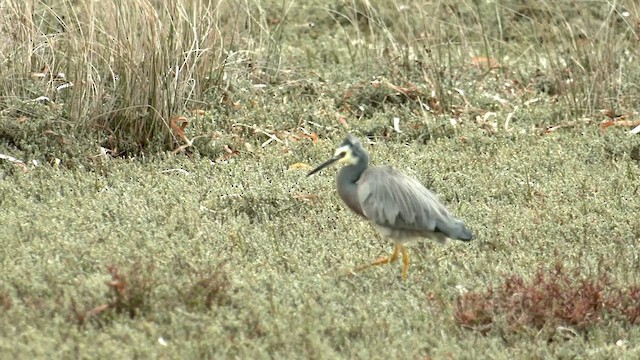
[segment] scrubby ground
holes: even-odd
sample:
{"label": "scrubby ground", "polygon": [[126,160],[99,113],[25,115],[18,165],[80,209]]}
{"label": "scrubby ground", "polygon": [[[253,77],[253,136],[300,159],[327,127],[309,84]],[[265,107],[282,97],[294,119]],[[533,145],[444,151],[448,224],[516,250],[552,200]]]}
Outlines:
{"label": "scrubby ground", "polygon": [[[576,6],[545,1],[533,6],[515,2],[471,4],[454,2],[301,2],[175,3],[134,1],[127,7],[108,1],[84,5],[71,2],[6,2],[0,17],[2,29],[0,120],[0,358],[9,358],[573,358],[639,358],[640,314],[640,138],[629,131],[638,125],[638,5],[590,2]],[[417,243],[410,247],[412,261],[408,281],[402,282],[399,263],[352,274],[351,270],[393,250],[369,225],[351,213],[335,194],[334,169],[307,179],[309,167],[327,159],[348,131],[361,138],[375,165],[392,164],[430,187],[475,232],[474,242]]]}

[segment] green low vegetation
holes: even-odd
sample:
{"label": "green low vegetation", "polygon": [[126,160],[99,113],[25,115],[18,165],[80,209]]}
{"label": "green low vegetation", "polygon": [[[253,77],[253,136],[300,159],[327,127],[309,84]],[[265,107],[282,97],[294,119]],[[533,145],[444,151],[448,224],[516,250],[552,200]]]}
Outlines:
{"label": "green low vegetation", "polygon": [[[548,358],[637,359],[640,355],[640,191],[640,135],[629,132],[638,125],[640,9],[636,3],[586,2],[326,1],[99,1],[8,1],[0,3],[0,300],[0,358],[368,358],[465,359]],[[350,212],[335,193],[334,169],[307,179],[305,172],[331,155],[348,131],[362,139],[374,165],[392,164],[434,190],[448,207],[474,231],[475,241],[440,244],[425,241],[412,244],[408,282],[401,281],[400,264],[385,265],[354,274],[351,270],[393,250],[367,223]]]}

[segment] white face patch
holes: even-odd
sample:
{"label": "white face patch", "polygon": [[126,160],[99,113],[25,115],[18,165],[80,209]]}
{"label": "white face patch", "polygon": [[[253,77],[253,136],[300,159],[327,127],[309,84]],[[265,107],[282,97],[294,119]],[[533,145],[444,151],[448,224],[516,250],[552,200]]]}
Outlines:
{"label": "white face patch", "polygon": [[345,155],[339,160],[338,161],[339,163],[353,165],[357,163],[358,159],[358,158],[354,156],[351,147],[347,145],[345,145],[338,148],[335,153],[335,157],[343,153],[345,153]]}

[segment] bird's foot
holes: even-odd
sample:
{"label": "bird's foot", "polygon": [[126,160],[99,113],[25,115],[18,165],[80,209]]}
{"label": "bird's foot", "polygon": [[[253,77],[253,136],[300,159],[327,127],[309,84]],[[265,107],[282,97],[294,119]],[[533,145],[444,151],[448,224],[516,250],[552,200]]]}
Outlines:
{"label": "bird's foot", "polygon": [[376,266],[382,265],[397,261],[399,256],[398,255],[398,254],[401,250],[401,245],[396,244],[394,247],[394,251],[390,257],[383,256],[377,259],[371,263],[363,265],[358,267],[353,270],[354,272],[358,272],[367,269],[371,267]]}

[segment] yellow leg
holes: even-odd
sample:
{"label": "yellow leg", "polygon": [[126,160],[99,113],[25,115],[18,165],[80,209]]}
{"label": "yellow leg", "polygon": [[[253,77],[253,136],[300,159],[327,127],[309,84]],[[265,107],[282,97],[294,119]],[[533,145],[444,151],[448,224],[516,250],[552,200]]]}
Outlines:
{"label": "yellow leg", "polygon": [[400,250],[402,254],[403,260],[402,280],[406,280],[408,275],[408,270],[410,261],[409,257],[409,253],[407,249],[401,244],[400,245]]}
{"label": "yellow leg", "polygon": [[394,247],[394,251],[390,257],[381,257],[372,262],[372,263],[357,267],[354,271],[361,271],[369,268],[373,266],[377,266],[394,262],[398,260],[398,256],[399,252],[403,252],[403,260],[405,251],[403,246],[399,243],[395,243]]}

